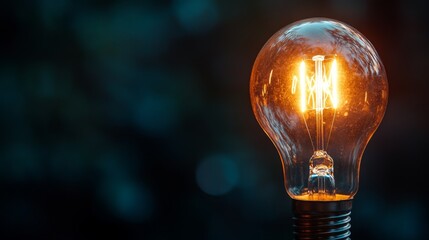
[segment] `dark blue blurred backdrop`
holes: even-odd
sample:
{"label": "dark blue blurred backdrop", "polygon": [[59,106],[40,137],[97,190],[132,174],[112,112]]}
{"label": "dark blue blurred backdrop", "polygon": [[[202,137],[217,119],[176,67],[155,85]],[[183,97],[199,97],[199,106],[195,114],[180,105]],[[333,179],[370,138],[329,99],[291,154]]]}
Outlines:
{"label": "dark blue blurred backdrop", "polygon": [[377,49],[386,67],[390,85],[390,101],[384,121],[368,146],[362,161],[360,190],[354,201],[352,232],[354,239],[423,239],[428,237],[427,176],[428,119],[429,23],[428,4],[423,0],[398,1],[286,0],[228,0],[90,1],[54,0],[30,1],[18,0],[1,3],[0,128],[1,149],[0,154],[0,223],[2,239],[100,239],[107,236],[117,239],[206,239],[215,240],[244,239],[292,239],[290,201],[284,190],[280,160],[274,147],[259,127],[253,116],[249,102],[248,85],[253,62],[265,41],[280,28],[299,19],[317,16],[334,18],[350,24],[367,36]]}

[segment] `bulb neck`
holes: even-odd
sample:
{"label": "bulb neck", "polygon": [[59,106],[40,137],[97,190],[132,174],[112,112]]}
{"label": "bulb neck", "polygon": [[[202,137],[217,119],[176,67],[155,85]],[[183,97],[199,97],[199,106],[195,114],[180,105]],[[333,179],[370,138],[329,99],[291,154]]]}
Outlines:
{"label": "bulb neck", "polygon": [[293,220],[293,229],[294,239],[298,240],[325,239],[349,240],[351,234],[350,230],[351,226],[350,222],[351,218],[352,200],[334,201],[307,201],[293,200],[292,202],[294,215]]}

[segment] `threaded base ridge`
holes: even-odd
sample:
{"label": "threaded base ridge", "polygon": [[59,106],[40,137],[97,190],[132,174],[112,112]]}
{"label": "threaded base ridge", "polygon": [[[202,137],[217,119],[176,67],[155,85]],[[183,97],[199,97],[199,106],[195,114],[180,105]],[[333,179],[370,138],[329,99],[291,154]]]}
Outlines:
{"label": "threaded base ridge", "polygon": [[294,239],[299,240],[326,239],[345,240],[350,239],[351,234],[350,230],[351,226],[350,222],[351,220],[351,212],[352,200],[326,202],[310,201],[303,201],[293,200],[293,210],[294,214],[293,221],[293,229]]}

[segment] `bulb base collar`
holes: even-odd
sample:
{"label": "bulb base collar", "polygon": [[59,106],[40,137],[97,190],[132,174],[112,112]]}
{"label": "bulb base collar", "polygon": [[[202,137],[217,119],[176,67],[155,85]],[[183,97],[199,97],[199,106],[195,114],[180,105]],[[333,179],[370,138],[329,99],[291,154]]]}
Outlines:
{"label": "bulb base collar", "polygon": [[352,200],[336,201],[307,201],[293,200],[292,202],[294,215],[293,220],[293,229],[294,239],[299,240],[326,239],[331,239],[346,240],[350,239],[351,231],[350,233],[351,223],[350,225],[351,218]]}

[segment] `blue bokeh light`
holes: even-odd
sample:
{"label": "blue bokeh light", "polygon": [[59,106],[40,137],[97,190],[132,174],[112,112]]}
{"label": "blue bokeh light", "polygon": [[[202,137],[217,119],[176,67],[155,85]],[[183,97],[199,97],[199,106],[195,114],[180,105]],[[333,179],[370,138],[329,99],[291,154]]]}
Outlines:
{"label": "blue bokeh light", "polygon": [[210,195],[216,196],[223,195],[231,191],[235,187],[237,186],[239,178],[239,171],[236,162],[228,156],[224,155],[211,155],[204,159],[198,166],[196,170],[196,179],[197,183],[201,190]]}

